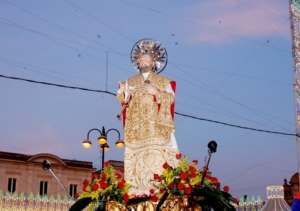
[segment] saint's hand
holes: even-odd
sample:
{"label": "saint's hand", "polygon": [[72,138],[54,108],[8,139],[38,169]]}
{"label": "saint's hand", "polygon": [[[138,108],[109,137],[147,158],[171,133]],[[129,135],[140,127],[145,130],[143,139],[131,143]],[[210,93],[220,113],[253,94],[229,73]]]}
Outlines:
{"label": "saint's hand", "polygon": [[151,85],[152,84],[144,84],[143,86],[143,90],[150,94],[155,95],[157,94],[157,88],[156,87]]}
{"label": "saint's hand", "polygon": [[120,92],[124,93],[123,92],[125,91],[125,87],[124,83],[123,83],[119,81],[119,88]]}

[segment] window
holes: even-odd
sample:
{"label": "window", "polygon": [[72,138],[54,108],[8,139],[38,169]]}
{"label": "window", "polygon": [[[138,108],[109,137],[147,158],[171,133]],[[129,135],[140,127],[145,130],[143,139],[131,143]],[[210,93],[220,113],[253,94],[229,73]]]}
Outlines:
{"label": "window", "polygon": [[77,185],[75,184],[70,184],[70,189],[69,190],[70,196],[74,197],[74,194],[77,193]]}
{"label": "window", "polygon": [[40,181],[40,185],[39,194],[42,195],[47,195],[48,183],[47,181]]}
{"label": "window", "polygon": [[8,178],[8,192],[14,193],[16,190],[16,178]]}

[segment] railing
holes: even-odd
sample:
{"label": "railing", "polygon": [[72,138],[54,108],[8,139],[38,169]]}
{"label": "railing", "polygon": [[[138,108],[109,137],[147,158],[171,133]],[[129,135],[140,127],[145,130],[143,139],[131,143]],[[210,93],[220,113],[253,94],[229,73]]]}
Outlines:
{"label": "railing", "polygon": [[[27,198],[23,192],[19,196],[16,192],[12,194],[8,192],[5,195],[0,189],[0,211],[68,211],[71,206],[74,202],[74,200],[70,200],[67,196],[63,196],[63,199],[59,194],[56,198],[52,195],[49,197],[45,195],[41,197],[38,193],[35,197],[31,192]],[[239,201],[239,205],[235,207],[237,211],[258,211],[263,207],[263,203],[259,195],[256,199],[253,195],[250,201],[248,197],[245,200],[242,196]]]}
{"label": "railing", "polygon": [[24,193],[22,193],[18,196],[16,192],[12,194],[8,192],[4,195],[2,191],[0,189],[0,211],[67,211],[74,202],[74,200],[70,200],[66,195],[62,198],[59,194],[56,198],[52,195],[48,198],[49,197],[45,195],[41,197],[38,193],[35,197],[33,193],[30,193],[28,197],[26,197]]}
{"label": "railing", "polygon": [[239,205],[237,206],[235,206],[237,211],[258,211],[263,207],[264,203],[261,199],[260,195],[259,197],[258,195],[256,199],[255,198],[253,195],[250,201],[248,197],[245,200],[244,197],[241,197],[239,201]]}

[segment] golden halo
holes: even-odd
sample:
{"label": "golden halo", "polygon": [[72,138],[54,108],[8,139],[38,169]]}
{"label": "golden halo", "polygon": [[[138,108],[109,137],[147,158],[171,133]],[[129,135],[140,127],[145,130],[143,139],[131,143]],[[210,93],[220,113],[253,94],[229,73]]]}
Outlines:
{"label": "golden halo", "polygon": [[131,61],[135,69],[139,71],[139,57],[145,54],[150,54],[153,58],[155,63],[155,67],[153,71],[157,73],[158,74],[163,71],[167,64],[168,59],[167,52],[164,46],[158,41],[153,39],[145,38],[146,39],[142,39],[135,43],[131,51]]}

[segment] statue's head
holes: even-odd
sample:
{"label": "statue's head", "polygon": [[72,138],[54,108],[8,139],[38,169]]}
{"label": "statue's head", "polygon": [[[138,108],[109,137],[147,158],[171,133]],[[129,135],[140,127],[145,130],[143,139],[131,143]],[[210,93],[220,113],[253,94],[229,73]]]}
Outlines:
{"label": "statue's head", "polygon": [[167,54],[166,50],[162,44],[158,41],[150,39],[143,39],[139,41],[133,46],[131,53],[131,61],[134,67],[140,72],[147,72],[151,70],[157,73],[159,73],[163,71],[167,64]]}
{"label": "statue's head", "polygon": [[143,56],[142,54],[138,60],[139,69],[140,73],[145,73],[151,71],[153,71],[155,67],[155,63],[152,55],[150,54],[143,54]]}

